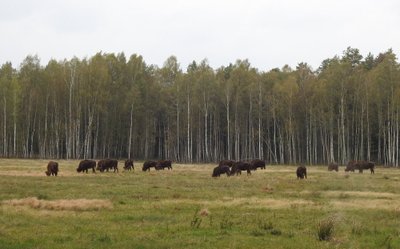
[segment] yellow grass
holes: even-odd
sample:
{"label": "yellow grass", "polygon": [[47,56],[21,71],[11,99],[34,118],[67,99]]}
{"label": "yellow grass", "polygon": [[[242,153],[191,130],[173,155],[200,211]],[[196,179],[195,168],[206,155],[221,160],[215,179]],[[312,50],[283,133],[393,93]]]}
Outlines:
{"label": "yellow grass", "polygon": [[59,210],[82,211],[97,210],[106,209],[110,209],[113,207],[112,202],[108,200],[94,199],[62,199],[49,201],[47,200],[40,200],[35,197],[27,197],[29,198],[19,199],[6,200],[2,202],[3,205],[18,206],[25,206],[36,209],[55,210]]}

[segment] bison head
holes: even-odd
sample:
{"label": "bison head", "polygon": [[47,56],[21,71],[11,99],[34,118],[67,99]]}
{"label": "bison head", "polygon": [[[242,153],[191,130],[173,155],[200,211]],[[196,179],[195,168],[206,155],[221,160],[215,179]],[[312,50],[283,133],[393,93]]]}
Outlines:
{"label": "bison head", "polygon": [[51,173],[48,171],[45,172],[47,176],[50,176]]}

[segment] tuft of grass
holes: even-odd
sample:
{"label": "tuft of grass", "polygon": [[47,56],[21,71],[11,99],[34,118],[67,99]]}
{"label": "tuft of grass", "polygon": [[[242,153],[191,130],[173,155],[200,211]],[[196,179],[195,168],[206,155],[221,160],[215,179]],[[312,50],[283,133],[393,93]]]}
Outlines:
{"label": "tuft of grass", "polygon": [[200,226],[202,222],[202,218],[198,216],[199,210],[197,209],[194,214],[191,221],[190,225],[192,229],[193,228],[198,229]]}
{"label": "tuft of grass", "polygon": [[353,221],[352,224],[351,229],[351,233],[354,235],[358,235],[358,236],[362,235],[362,234],[364,230],[364,228],[359,222]]}
{"label": "tuft of grass", "polygon": [[255,229],[251,231],[250,234],[251,235],[255,237],[260,237],[265,235],[265,232],[259,230],[259,229]]}
{"label": "tuft of grass", "polygon": [[233,223],[230,219],[230,217],[224,216],[223,217],[220,223],[220,229],[223,230],[228,230],[232,229]]}
{"label": "tuft of grass", "polygon": [[334,228],[335,224],[334,219],[331,217],[328,218],[323,220],[322,220],[318,223],[317,230],[317,235],[319,240],[322,241],[327,241],[331,240],[334,232]]}
{"label": "tuft of grass", "polygon": [[278,229],[272,229],[270,232],[271,235],[279,236],[283,233]]}
{"label": "tuft of grass", "polygon": [[49,199],[47,195],[45,194],[38,194],[37,199],[42,200],[48,200]]}
{"label": "tuft of grass", "polygon": [[272,222],[268,221],[268,222],[263,220],[259,220],[258,223],[258,228],[262,230],[272,230],[274,228]]}

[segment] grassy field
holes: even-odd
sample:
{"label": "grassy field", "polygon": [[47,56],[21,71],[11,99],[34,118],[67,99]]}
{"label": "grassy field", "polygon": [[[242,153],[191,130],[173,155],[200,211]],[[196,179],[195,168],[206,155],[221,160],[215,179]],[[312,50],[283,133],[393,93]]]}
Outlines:
{"label": "grassy field", "polygon": [[48,177],[44,174],[48,160],[30,160],[0,159],[0,248],[147,248],[325,248],[400,248],[400,170],[377,167],[375,175],[344,172],[342,167],[339,172],[328,172],[326,167],[308,166],[308,180],[296,180],[295,166],[267,166],[267,170],[257,170],[250,176],[224,177],[213,179],[211,175],[214,165],[208,164],[193,165],[173,164],[173,170],[142,172],[140,162],[136,163],[134,172],[123,172],[120,161],[120,173],[76,173],[77,161],[59,161],[60,171],[58,177]]}

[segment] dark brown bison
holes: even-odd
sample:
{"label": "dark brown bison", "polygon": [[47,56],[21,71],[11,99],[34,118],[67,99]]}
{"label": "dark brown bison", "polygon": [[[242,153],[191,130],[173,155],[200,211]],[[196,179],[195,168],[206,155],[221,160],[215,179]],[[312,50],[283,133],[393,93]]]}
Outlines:
{"label": "dark brown bison", "polygon": [[165,170],[163,169],[168,168],[168,170],[172,170],[172,161],[170,160],[159,160],[156,165],[155,168],[157,170]]}
{"label": "dark brown bison", "polygon": [[231,171],[231,175],[235,174],[237,175],[241,174],[241,171],[247,171],[247,175],[251,175],[251,167],[250,163],[239,161],[234,164]]}
{"label": "dark brown bison", "polygon": [[265,161],[259,159],[255,159],[250,162],[251,168],[252,170],[256,170],[258,168],[264,169],[266,168],[266,164]]}
{"label": "dark brown bison", "polygon": [[235,163],[235,161],[231,160],[223,160],[219,162],[219,166],[223,166],[225,165],[230,167],[234,167],[233,166]]}
{"label": "dark brown bison", "polygon": [[221,165],[223,166],[218,166],[213,169],[212,177],[220,177],[221,174],[225,174],[229,177],[231,174],[230,167],[226,165]]}
{"label": "dark brown bison", "polygon": [[297,179],[302,179],[306,178],[307,180],[307,170],[305,166],[302,165],[298,167],[296,171]]}
{"label": "dark brown bison", "polygon": [[352,160],[353,161],[349,161],[347,165],[345,170],[346,172],[350,171],[354,172],[355,170],[359,170],[359,173],[363,173],[363,170],[366,169],[370,169],[371,174],[374,174],[374,170],[375,164],[374,162],[361,160],[360,161]]}
{"label": "dark brown bison", "polygon": [[349,172],[349,171],[353,172],[355,171],[355,167],[356,161],[349,161],[346,166],[345,171],[345,172]]}
{"label": "dark brown bison", "polygon": [[91,160],[82,160],[79,164],[78,169],[77,167],[77,172],[81,172],[86,171],[84,172],[88,173],[88,169],[92,169],[93,173],[95,173],[96,163],[95,161]]}
{"label": "dark brown bison", "polygon": [[129,159],[125,161],[124,165],[123,169],[124,167],[124,170],[128,170],[130,171],[131,169],[134,170],[134,164],[133,160]]}
{"label": "dark brown bison", "polygon": [[48,176],[52,175],[57,176],[58,172],[58,163],[53,161],[50,161],[47,166],[47,171],[45,172],[47,176]]}
{"label": "dark brown bison", "polygon": [[115,171],[113,172],[118,172],[118,161],[113,159],[105,159],[98,161],[97,166],[97,170],[99,170],[101,172],[107,171],[107,172],[112,169]]}
{"label": "dark brown bison", "polygon": [[339,168],[337,163],[333,162],[329,164],[328,167],[328,171],[334,171],[338,172],[338,170]]}
{"label": "dark brown bison", "polygon": [[157,162],[155,161],[145,161],[142,168],[142,171],[150,171],[150,168],[156,168],[157,164]]}

